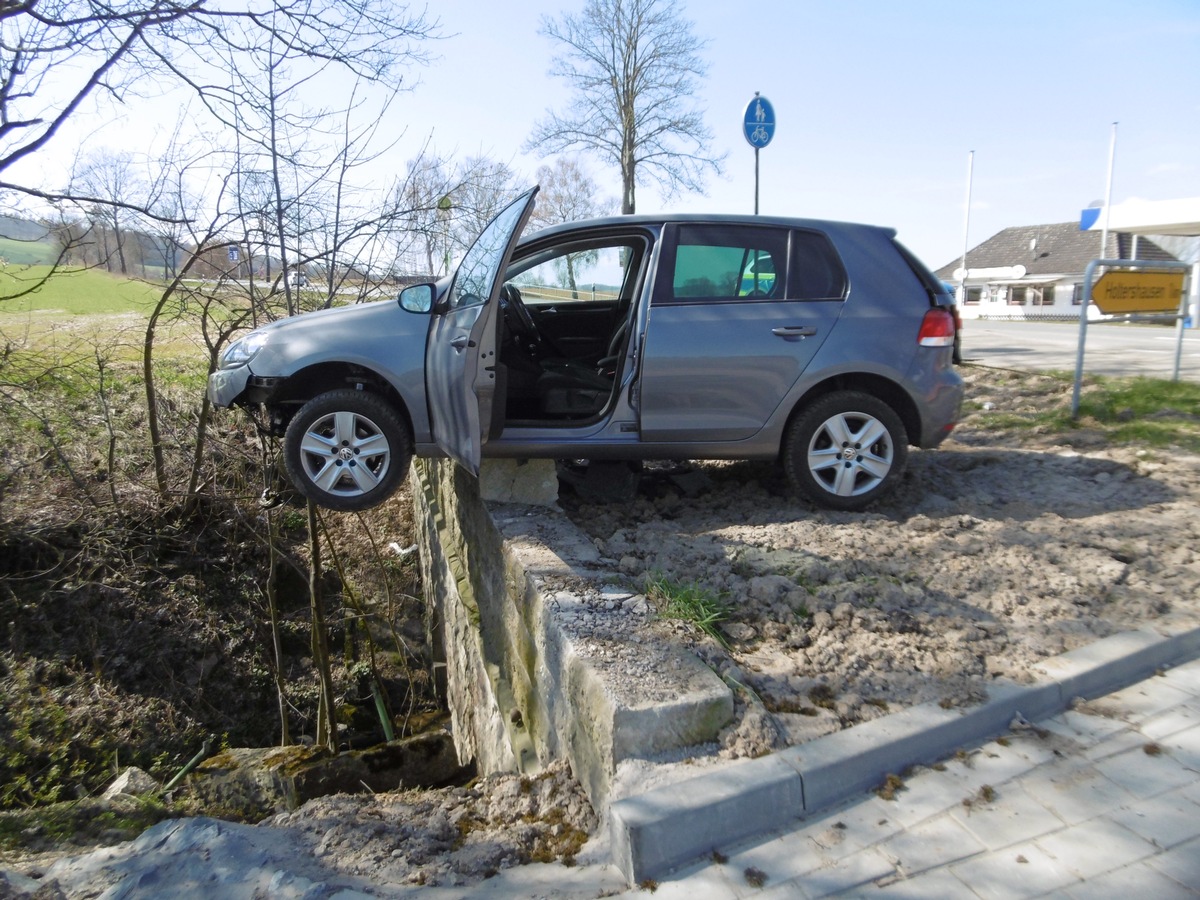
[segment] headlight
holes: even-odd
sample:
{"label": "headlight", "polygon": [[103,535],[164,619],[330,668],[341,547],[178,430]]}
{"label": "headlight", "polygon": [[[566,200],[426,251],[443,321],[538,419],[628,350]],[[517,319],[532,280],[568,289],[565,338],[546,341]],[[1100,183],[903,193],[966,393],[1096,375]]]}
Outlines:
{"label": "headlight", "polygon": [[266,341],[266,334],[262,332],[254,332],[232,343],[222,352],[219,362],[219,368],[224,369],[239,367],[248,363],[261,349]]}

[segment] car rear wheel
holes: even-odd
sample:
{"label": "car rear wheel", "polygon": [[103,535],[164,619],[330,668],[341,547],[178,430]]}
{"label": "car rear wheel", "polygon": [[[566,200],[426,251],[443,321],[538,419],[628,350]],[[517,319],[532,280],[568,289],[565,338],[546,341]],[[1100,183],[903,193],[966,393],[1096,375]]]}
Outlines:
{"label": "car rear wheel", "polygon": [[412,438],[406,425],[390,404],[378,395],[344,388],[319,395],[304,405],[289,422],[284,439],[284,459],[289,479],[299,492],[321,506],[340,511],[356,511],[376,506],[392,494],[407,471],[413,452]]}
{"label": "car rear wheel", "polygon": [[820,506],[845,511],[857,511],[865,508],[891,491],[903,474],[907,459],[907,434],[900,417],[883,401],[863,392],[845,391],[830,394],[818,400],[795,419],[790,427],[784,446],[783,461],[789,481],[796,490]]}

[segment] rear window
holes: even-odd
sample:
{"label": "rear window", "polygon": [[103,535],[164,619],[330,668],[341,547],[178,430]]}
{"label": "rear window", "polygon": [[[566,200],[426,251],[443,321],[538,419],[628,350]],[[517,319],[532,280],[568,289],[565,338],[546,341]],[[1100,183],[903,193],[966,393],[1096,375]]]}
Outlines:
{"label": "rear window", "polygon": [[818,232],[795,231],[793,235],[792,268],[788,290],[789,299],[815,300],[844,299],[847,281],[845,270],[832,244],[826,235]]}
{"label": "rear window", "polygon": [[924,287],[933,305],[951,305],[954,301],[953,294],[947,292],[945,287],[914,254],[898,241],[892,242],[913,273]]}

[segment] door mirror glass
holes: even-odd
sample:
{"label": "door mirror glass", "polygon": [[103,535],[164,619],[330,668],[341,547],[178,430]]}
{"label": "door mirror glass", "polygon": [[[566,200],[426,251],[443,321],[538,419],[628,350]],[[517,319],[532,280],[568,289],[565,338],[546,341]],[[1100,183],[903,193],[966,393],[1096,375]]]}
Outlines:
{"label": "door mirror glass", "polygon": [[435,292],[435,286],[429,282],[410,286],[401,291],[398,298],[399,305],[407,311],[415,313],[427,313],[432,309]]}

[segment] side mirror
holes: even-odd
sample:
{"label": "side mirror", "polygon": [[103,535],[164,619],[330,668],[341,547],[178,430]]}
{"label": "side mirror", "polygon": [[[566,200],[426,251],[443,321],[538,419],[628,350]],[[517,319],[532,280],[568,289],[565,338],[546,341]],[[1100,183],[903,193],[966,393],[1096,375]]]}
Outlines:
{"label": "side mirror", "polygon": [[398,297],[398,304],[407,311],[415,313],[428,313],[432,308],[436,290],[433,283],[423,283],[410,286],[401,291]]}

